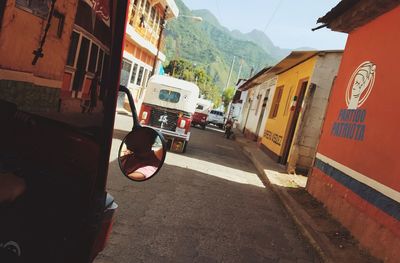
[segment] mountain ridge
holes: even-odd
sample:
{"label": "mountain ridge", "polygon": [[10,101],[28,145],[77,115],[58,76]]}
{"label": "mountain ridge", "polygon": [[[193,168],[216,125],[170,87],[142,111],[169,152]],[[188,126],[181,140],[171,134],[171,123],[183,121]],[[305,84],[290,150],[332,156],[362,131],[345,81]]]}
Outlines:
{"label": "mountain ridge", "polygon": [[[174,20],[168,22],[166,29],[165,46],[165,53],[167,58],[166,65],[170,61],[176,59],[184,59],[196,65],[204,68],[211,77],[213,83],[217,85],[221,91],[227,86],[234,86],[238,78],[248,78],[267,66],[273,65],[287,55],[291,50],[278,48],[261,30],[253,30],[247,33],[243,33],[238,30],[230,30],[222,25],[214,14],[207,9],[191,10],[186,6],[182,0],[175,0],[180,10],[181,16]],[[202,17],[203,21],[198,23],[186,16],[198,16]],[[228,84],[228,76],[233,61],[235,61],[232,73],[232,76]]]}

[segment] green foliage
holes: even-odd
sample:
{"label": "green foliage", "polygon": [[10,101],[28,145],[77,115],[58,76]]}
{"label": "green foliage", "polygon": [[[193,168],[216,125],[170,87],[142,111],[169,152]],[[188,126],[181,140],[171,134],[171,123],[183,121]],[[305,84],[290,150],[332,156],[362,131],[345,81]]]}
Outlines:
{"label": "green foliage", "polygon": [[183,79],[187,81],[195,82],[199,87],[200,91],[200,95],[203,95],[205,99],[212,100],[215,106],[218,107],[221,103],[221,95],[219,90],[213,82],[211,77],[202,66],[198,66],[194,64],[187,60],[180,59],[170,61],[168,65],[165,68],[165,73],[176,78]]}
{"label": "green foliage", "polygon": [[228,87],[228,88],[224,90],[223,95],[223,102],[225,109],[227,109],[234,96],[236,91],[235,87]]}

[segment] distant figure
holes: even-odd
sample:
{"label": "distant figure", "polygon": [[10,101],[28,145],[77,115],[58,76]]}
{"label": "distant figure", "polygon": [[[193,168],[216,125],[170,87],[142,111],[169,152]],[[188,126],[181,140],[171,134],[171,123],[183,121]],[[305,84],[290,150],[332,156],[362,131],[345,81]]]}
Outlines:
{"label": "distant figure", "polygon": [[232,133],[232,129],[234,122],[230,117],[225,124],[225,135],[227,139],[229,139],[233,132]]}
{"label": "distant figure", "polygon": [[92,80],[89,92],[90,98],[90,103],[88,112],[91,113],[93,110],[97,105],[97,91],[99,84],[99,74],[98,70],[95,74],[93,79]]}
{"label": "distant figure", "polygon": [[145,20],[145,17],[143,13],[140,18],[140,21],[139,26],[144,28],[145,26],[145,22],[144,24]]}

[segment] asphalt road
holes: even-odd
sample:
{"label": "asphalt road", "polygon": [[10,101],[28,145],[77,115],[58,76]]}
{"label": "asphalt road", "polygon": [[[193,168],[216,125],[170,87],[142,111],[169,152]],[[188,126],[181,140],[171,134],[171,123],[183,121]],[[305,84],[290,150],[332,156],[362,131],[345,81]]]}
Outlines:
{"label": "asphalt road", "polygon": [[99,263],[158,262],[320,262],[318,256],[301,236],[280,202],[271,189],[265,187],[257,176],[255,168],[242,152],[239,146],[232,140],[225,139],[221,130],[209,127],[205,130],[192,127],[192,136],[186,154],[168,153],[165,164],[160,173],[148,181],[136,183],[125,178],[119,170],[116,160],[116,152],[120,142],[132,125],[130,117],[117,115],[108,183],[108,190],[115,198],[119,206],[116,215],[116,219],[110,239],[106,248],[94,262]]}

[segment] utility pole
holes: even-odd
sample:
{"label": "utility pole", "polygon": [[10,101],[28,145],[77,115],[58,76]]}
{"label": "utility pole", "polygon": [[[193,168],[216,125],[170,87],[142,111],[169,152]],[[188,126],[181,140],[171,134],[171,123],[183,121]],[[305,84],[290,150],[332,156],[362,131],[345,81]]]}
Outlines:
{"label": "utility pole", "polygon": [[242,69],[243,63],[243,59],[240,60],[240,65],[238,74],[237,83],[240,79],[240,77]]}
{"label": "utility pole", "polygon": [[234,56],[232,62],[229,74],[227,81],[226,86],[224,90],[224,91],[228,88],[230,81],[233,70],[234,65],[236,57],[237,56]]}
{"label": "utility pole", "polygon": [[252,66],[251,69],[249,77],[249,79],[252,78],[254,70],[254,66]]}

